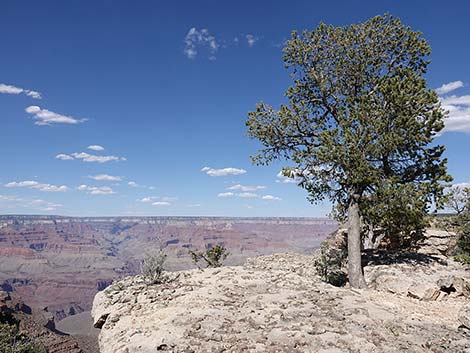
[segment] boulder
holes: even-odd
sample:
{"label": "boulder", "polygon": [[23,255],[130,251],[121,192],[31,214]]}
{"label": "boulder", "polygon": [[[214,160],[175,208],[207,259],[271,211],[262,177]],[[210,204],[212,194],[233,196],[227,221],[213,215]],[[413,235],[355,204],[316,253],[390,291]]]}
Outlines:
{"label": "boulder", "polygon": [[417,242],[418,252],[424,254],[434,256],[447,256],[452,252],[455,247],[456,243],[456,234],[453,232],[449,232],[444,230],[430,229],[426,229],[422,236],[422,238]]}

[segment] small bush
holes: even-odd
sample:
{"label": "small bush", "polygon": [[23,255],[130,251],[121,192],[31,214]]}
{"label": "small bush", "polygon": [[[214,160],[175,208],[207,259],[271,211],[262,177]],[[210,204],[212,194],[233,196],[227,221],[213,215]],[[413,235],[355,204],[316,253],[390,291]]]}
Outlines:
{"label": "small bush", "polygon": [[42,347],[34,343],[24,334],[20,333],[16,325],[13,325],[0,323],[0,352],[5,353],[46,353],[46,350]]}
{"label": "small bush", "polygon": [[167,256],[161,248],[156,254],[148,254],[142,262],[141,267],[141,273],[146,283],[151,285],[156,284],[160,284],[166,282],[167,278],[165,274],[164,265],[166,261]]}
{"label": "small bush", "polygon": [[468,254],[462,253],[455,256],[454,259],[459,262],[466,265],[470,265],[470,255]]}
{"label": "small bush", "polygon": [[207,267],[219,267],[223,266],[222,260],[223,262],[230,254],[224,246],[218,244],[213,247],[209,248],[204,252],[194,251],[190,250],[189,252],[191,256],[194,263],[199,267],[199,262],[204,261]]}
{"label": "small bush", "polygon": [[320,256],[315,260],[314,265],[316,271],[323,281],[331,284],[335,286],[344,286],[347,280],[346,274],[342,270],[342,266],[345,259],[344,252],[339,249],[335,249],[322,246],[321,249]]}

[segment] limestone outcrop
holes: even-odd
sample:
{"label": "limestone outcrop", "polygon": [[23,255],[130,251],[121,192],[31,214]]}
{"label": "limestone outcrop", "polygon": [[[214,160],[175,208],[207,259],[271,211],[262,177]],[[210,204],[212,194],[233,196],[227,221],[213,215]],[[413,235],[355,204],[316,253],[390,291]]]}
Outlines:
{"label": "limestone outcrop", "polygon": [[[396,259],[393,265],[382,264],[377,258],[366,267],[366,277],[371,288],[359,291],[346,287],[340,288],[321,282],[314,272],[313,257],[299,254],[277,254],[248,259],[245,265],[212,269],[183,271],[172,274],[174,280],[160,285],[147,286],[141,277],[129,277],[96,294],[92,314],[96,326],[101,327],[99,342],[101,353],[166,352],[311,352],[330,353],[337,352],[386,353],[405,352],[470,352],[470,330],[468,326],[468,287],[470,272],[451,260],[446,263],[432,258]],[[426,296],[415,288],[419,285],[437,290],[439,295]],[[405,279],[407,283],[398,285]]]}

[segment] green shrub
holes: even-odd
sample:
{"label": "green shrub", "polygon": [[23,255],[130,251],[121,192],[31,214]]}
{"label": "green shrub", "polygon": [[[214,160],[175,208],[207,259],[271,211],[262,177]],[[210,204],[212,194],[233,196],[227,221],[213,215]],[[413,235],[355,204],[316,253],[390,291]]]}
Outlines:
{"label": "green shrub", "polygon": [[45,349],[31,341],[32,340],[25,335],[20,333],[16,325],[13,325],[0,323],[0,353],[46,353]]}
{"label": "green shrub", "polygon": [[461,263],[466,265],[470,265],[470,254],[466,254],[462,253],[462,254],[457,255],[453,258],[457,261]]}
{"label": "green shrub", "polygon": [[156,254],[147,254],[142,262],[141,267],[141,273],[146,283],[150,285],[156,284],[160,284],[166,282],[168,278],[165,274],[164,265],[166,261],[167,256],[161,248]]}
{"label": "green shrub", "polygon": [[190,250],[189,253],[191,256],[194,263],[199,267],[199,262],[204,261],[207,267],[219,267],[223,266],[222,260],[223,262],[230,254],[226,248],[222,245],[217,244],[213,247],[209,248],[204,252]]}

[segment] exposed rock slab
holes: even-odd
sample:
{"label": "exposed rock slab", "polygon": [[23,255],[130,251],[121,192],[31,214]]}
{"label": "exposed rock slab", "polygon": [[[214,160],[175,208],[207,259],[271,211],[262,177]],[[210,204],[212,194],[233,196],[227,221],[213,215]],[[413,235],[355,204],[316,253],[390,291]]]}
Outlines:
{"label": "exposed rock slab", "polygon": [[[174,281],[163,285],[146,286],[140,277],[128,277],[95,296],[92,314],[96,325],[102,327],[99,340],[101,353],[148,352],[162,351],[179,352],[329,352],[389,352],[470,352],[470,331],[459,329],[459,311],[467,300],[464,296],[447,296],[444,306],[442,301],[424,301],[409,296],[404,291],[391,293],[386,290],[367,290],[361,291],[334,287],[320,281],[313,272],[312,257],[294,254],[279,254],[247,260],[246,266],[180,272]],[[432,271],[446,273],[448,267],[438,263]],[[424,265],[414,264],[418,268]]]}
{"label": "exposed rock slab", "polygon": [[447,256],[452,252],[456,245],[457,237],[455,233],[450,231],[435,229],[428,228],[424,233],[422,238],[417,245],[419,249],[418,252],[428,255],[441,256]]}

